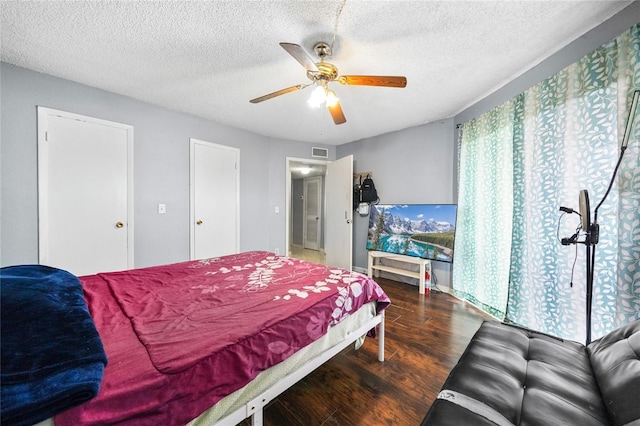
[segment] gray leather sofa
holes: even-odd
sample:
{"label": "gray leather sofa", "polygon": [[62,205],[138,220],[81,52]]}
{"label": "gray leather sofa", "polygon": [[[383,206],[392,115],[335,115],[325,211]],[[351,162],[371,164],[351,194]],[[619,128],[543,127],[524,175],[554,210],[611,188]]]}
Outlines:
{"label": "gray leather sofa", "polygon": [[421,425],[545,425],[610,425],[623,426],[640,425],[640,319],[617,329],[587,346],[526,329],[489,320],[482,324],[457,364],[452,371]]}

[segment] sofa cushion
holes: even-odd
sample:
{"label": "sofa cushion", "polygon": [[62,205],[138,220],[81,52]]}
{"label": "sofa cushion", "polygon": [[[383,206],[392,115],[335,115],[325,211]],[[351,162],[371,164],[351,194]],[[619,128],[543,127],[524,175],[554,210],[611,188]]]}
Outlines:
{"label": "sofa cushion", "polygon": [[[440,396],[433,404],[422,425],[506,424],[521,425],[550,425],[554,424],[603,425],[609,424],[607,413],[601,398],[596,380],[592,372],[589,355],[584,345],[526,329],[493,321],[486,321],[481,326],[443,386]],[[455,395],[465,395],[464,399],[456,400]],[[467,405],[469,399],[475,403]]]}
{"label": "sofa cushion", "polygon": [[587,348],[593,370],[605,405],[610,417],[612,424],[622,426],[637,420],[640,425],[640,319],[613,331],[600,339],[593,342]]}

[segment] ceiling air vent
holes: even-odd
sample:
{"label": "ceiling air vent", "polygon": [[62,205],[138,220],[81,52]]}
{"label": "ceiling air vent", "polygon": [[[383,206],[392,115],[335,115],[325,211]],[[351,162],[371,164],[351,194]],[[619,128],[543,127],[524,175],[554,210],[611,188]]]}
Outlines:
{"label": "ceiling air vent", "polygon": [[326,148],[312,147],[312,152],[311,154],[313,158],[319,158],[328,159],[328,149]]}

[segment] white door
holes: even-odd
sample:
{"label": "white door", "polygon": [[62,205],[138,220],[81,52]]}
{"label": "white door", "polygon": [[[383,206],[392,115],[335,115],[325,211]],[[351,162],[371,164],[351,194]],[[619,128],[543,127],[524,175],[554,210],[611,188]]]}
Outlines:
{"label": "white door", "polygon": [[322,177],[304,178],[303,202],[304,218],[304,225],[303,240],[304,248],[314,250],[319,250],[320,246],[321,226],[321,207]]}
{"label": "white door", "polygon": [[126,125],[46,108],[38,107],[39,263],[67,270],[76,275],[85,275],[100,272],[129,269],[133,267],[133,127]]}
{"label": "white door", "polygon": [[352,205],[353,189],[353,157],[351,155],[328,164],[325,179],[325,192],[326,196],[325,215],[325,239],[324,243],[326,256],[326,265],[340,267],[351,271],[352,265],[352,219],[353,209]]}
{"label": "white door", "polygon": [[197,140],[192,138],[190,143],[191,159],[190,167],[191,181],[191,248],[190,253],[191,259],[201,259],[236,253],[239,251],[239,157],[240,153],[238,149]]}

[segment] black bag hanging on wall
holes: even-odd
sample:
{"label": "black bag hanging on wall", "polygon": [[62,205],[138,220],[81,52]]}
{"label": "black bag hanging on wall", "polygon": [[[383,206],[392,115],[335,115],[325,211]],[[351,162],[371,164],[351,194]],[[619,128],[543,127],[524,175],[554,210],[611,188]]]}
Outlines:
{"label": "black bag hanging on wall", "polygon": [[373,181],[368,174],[362,183],[360,190],[361,194],[360,195],[360,201],[364,203],[373,203],[377,204],[379,202],[379,198]]}

